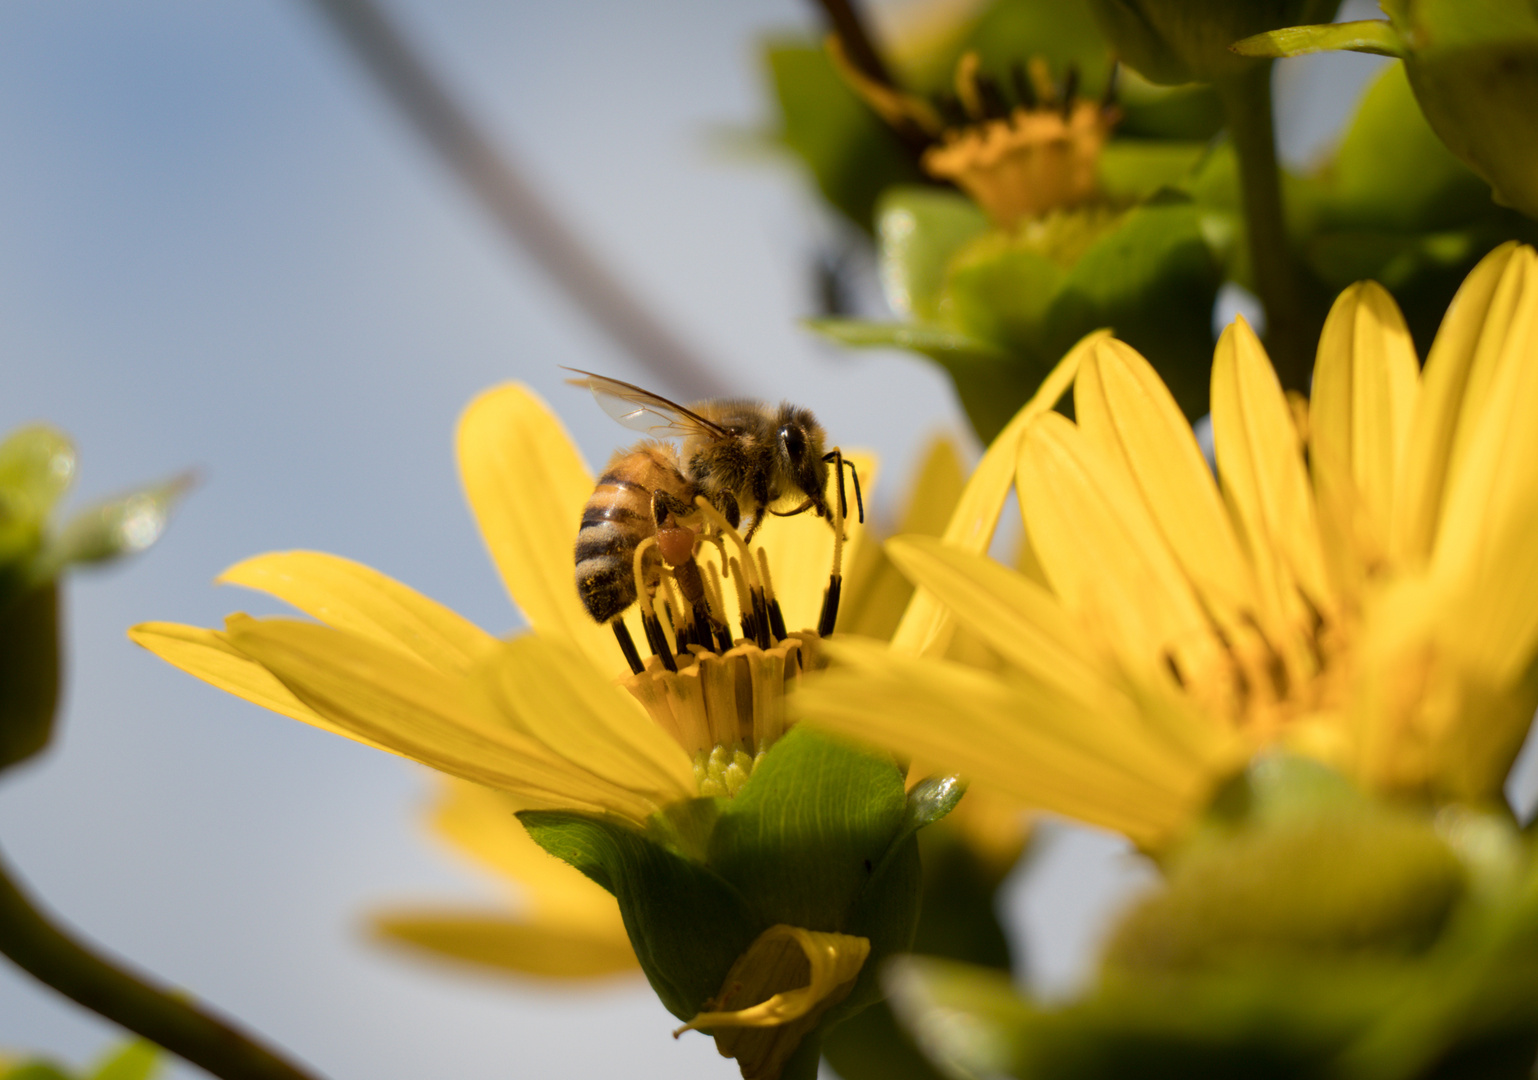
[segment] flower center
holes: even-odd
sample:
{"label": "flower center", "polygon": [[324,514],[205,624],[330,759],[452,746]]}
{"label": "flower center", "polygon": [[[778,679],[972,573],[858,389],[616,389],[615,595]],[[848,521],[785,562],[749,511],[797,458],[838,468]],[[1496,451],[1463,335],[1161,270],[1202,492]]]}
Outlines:
{"label": "flower center", "polygon": [[[622,683],[692,758],[700,795],[732,797],[744,786],[757,759],[787,730],[785,699],[805,672],[827,666],[817,645],[835,626],[841,586],[843,510],[836,499],[831,520],[835,533],[833,564],[817,630],[787,631],[762,546],[751,550],[738,531],[703,499],[698,499],[700,528],[663,531],[692,534],[687,543],[678,536],[647,538],[635,554],[637,593],[650,654],[642,661],[632,645],[625,649],[635,672]],[[742,635],[732,635],[732,606]]]}

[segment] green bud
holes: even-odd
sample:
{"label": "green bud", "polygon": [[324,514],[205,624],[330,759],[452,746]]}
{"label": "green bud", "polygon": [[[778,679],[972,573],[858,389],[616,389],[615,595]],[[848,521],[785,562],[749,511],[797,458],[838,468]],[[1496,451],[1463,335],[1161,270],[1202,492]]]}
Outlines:
{"label": "green bud", "polygon": [[171,506],[189,484],[183,477],[99,505],[76,516],[56,535],[50,525],[54,510],[76,476],[76,455],[71,441],[61,433],[45,426],[24,427],[0,442],[0,770],[38,754],[49,742],[58,695],[59,661],[56,578],[69,564],[104,561],[149,547],[163,531]]}
{"label": "green bud", "polygon": [[[518,816],[539,845],[580,870],[615,896],[638,959],[658,997],[674,1015],[715,1034],[723,1054],[738,1057],[747,1075],[770,1077],[815,1063],[816,1054],[796,1052],[803,1039],[817,1040],[821,1028],[854,1014],[880,997],[875,973],[886,958],[909,948],[916,925],[920,879],[916,832],[950,811],[963,792],[955,780],[924,782],[905,795],[902,774],[893,762],[798,726],[764,754],[735,798],[703,798],[667,808],[644,833],[615,820],[568,812],[526,811]],[[808,934],[836,953],[841,967],[813,1011],[782,1025],[727,1025],[716,1018],[763,1002],[742,999],[743,986],[758,986],[764,995],[793,991],[799,954],[791,941]]]}
{"label": "green bud", "polygon": [[1459,860],[1425,820],[1374,808],[1348,813],[1305,814],[1265,827],[1244,829],[1229,838],[1201,841],[1175,859],[1166,888],[1133,909],[1117,929],[1105,957],[1108,967],[1143,970],[1191,970],[1278,958],[1355,955],[1365,953],[1414,954],[1431,945],[1465,887],[1465,871]]}
{"label": "green bud", "polygon": [[1126,63],[1154,83],[1170,85],[1194,82],[1216,82],[1241,72],[1254,64],[1228,51],[1231,43],[1262,32],[1305,22],[1325,22],[1333,17],[1340,0],[1091,0],[1090,6],[1104,34]]}
{"label": "green bud", "polygon": [[1538,219],[1538,143],[1530,136],[1538,126],[1538,4],[1531,0],[1385,0],[1383,6],[1390,19],[1328,26],[1302,26],[1257,36],[1236,44],[1236,52],[1249,56],[1293,56],[1323,50],[1341,49],[1401,57],[1412,88],[1429,124],[1446,146],[1490,185],[1496,201]]}

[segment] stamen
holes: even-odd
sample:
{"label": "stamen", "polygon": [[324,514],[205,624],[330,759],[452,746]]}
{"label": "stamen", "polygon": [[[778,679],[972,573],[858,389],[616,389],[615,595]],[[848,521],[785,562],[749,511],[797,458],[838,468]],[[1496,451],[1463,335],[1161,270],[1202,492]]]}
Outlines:
{"label": "stamen", "polygon": [[645,555],[658,544],[653,535],[644,539],[637,547],[633,560],[633,568],[638,600],[641,608],[643,625],[653,652],[669,672],[677,672],[674,649],[655,612],[651,594],[646,585],[643,568]]}
{"label": "stamen", "polygon": [[730,539],[740,550],[740,558],[734,557],[727,561],[734,575],[738,575],[739,602],[742,615],[744,636],[753,639],[762,648],[770,648],[768,618],[762,582],[758,578],[756,561],[746,541],[704,497],[696,496],[696,503],[707,520],[716,526],[719,535]]}
{"label": "stamen", "polygon": [[616,617],[610,624],[614,632],[619,645],[633,673],[639,675],[644,671],[644,667],[632,637],[622,617]]}
{"label": "stamen", "polygon": [[818,634],[823,637],[831,636],[835,629],[841,589],[841,566],[844,537],[844,519],[842,502],[830,509],[834,517],[834,534],[835,538],[832,567],[828,588],[824,596],[818,623]]}
{"label": "stamen", "polygon": [[760,572],[764,585],[766,603],[771,632],[775,641],[782,641],[788,636],[780,607],[774,592],[765,549],[760,547],[757,552]]}

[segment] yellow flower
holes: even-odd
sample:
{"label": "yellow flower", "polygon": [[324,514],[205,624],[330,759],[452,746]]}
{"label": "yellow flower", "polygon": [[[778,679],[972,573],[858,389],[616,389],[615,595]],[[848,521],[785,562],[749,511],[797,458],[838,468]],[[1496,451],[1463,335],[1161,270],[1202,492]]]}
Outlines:
{"label": "yellow flower", "polygon": [[981,73],[979,55],[970,51],[960,58],[955,73],[956,96],[946,116],[930,102],[875,81],[849,61],[838,36],[828,38],[828,53],[845,81],[893,128],[929,143],[920,160],[925,171],[934,178],[955,183],[1003,229],[1059,211],[1105,201],[1097,182],[1101,151],[1122,114],[1109,100],[1093,101],[1076,97],[1076,73],[1071,73],[1063,86],[1055,85],[1043,59],[1013,71],[1012,106],[996,81]]}
{"label": "yellow flower", "polygon": [[[994,491],[1003,461],[1011,461],[1036,572],[1016,573],[983,557],[984,546],[909,539],[890,542],[888,553],[922,589],[892,650],[852,643],[829,647],[844,664],[798,697],[802,713],[830,726],[952,767],[985,785],[1157,847],[1182,830],[1220,782],[1256,751],[1279,746],[1313,754],[1379,791],[1493,803],[1538,704],[1538,423],[1538,256],[1510,244],[1489,255],[1462,286],[1421,373],[1404,321],[1387,292],[1370,282],[1352,287],[1335,304],[1320,342],[1312,402],[1302,431],[1256,336],[1241,320],[1221,335],[1211,381],[1219,484],[1155,371],[1130,347],[1104,337],[1080,343],[1054,378],[1074,377],[1075,422],[1040,409],[1013,422],[989,453]],[[1003,671],[991,674],[937,659],[952,617],[1002,657]]]}
{"label": "yellow flower", "polygon": [[442,778],[430,821],[436,834],[460,853],[512,886],[515,896],[506,909],[470,910],[441,907],[393,909],[376,913],[372,924],[383,939],[442,957],[527,976],[579,979],[641,972],[613,896],[577,870],[552,857],[536,844],[513,815],[520,805],[504,793],[448,777]]}
{"label": "yellow flower", "polygon": [[[509,794],[524,808],[554,807],[612,814],[642,824],[663,805],[698,795],[693,746],[680,746],[614,681],[628,669],[610,633],[585,613],[573,585],[572,538],[594,481],[557,419],[526,388],[510,385],[483,394],[465,413],[458,433],[461,474],[471,505],[504,582],[534,632],[502,642],[417,592],[357,563],[322,553],[294,552],[261,555],[230,568],[219,580],[268,592],[320,622],[230,616],[223,631],[161,623],[142,624],[129,633],[133,640],[195,676],[276,711]],[[822,592],[804,587],[830,565],[831,529],[806,515],[769,526],[771,545],[763,549],[789,626],[813,623]],[[784,695],[766,686],[752,705],[766,709]],[[734,659],[759,650],[742,644],[726,655]],[[728,587],[724,606],[736,617],[736,598]],[[653,657],[652,672],[628,680],[633,691],[659,666]],[[858,545],[859,527],[851,522],[850,549]]]}
{"label": "yellow flower", "polygon": [[[374,569],[331,555],[300,551],[259,556],[228,569],[220,581],[262,590],[317,621],[231,615],[222,631],[160,622],[135,626],[130,638],[179,668],[266,708],[427,765],[458,780],[437,813],[437,825],[457,846],[518,882],[528,902],[523,915],[397,915],[383,920],[384,932],[437,952],[541,975],[583,976],[635,967],[613,896],[537,848],[511,814],[519,809],[560,809],[623,819],[641,830],[660,809],[703,794],[733,794],[759,754],[784,728],[783,696],[816,659],[814,631],[794,632],[764,648],[742,639],[722,655],[699,647],[677,654],[672,672],[653,655],[641,674],[633,674],[609,629],[592,622],[573,584],[573,542],[594,480],[558,420],[529,390],[510,384],[485,393],[468,408],[459,426],[458,445],[462,481],[491,555],[532,632],[504,642]],[[816,625],[835,543],[828,522],[806,514],[767,523],[756,561],[790,627]],[[844,557],[857,559],[863,530],[851,520]],[[738,597],[728,584],[720,601],[730,620],[740,620]],[[854,455],[866,491],[872,488],[873,463]],[[722,581],[715,555],[700,555],[707,576]],[[632,635],[646,641],[632,609]]]}

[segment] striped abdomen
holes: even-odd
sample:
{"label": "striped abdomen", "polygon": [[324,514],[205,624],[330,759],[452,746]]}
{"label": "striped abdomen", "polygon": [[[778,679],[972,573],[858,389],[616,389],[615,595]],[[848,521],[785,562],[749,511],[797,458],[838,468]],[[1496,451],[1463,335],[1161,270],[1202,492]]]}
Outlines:
{"label": "striped abdomen", "polygon": [[[657,531],[652,503],[654,491],[663,491],[688,503],[693,489],[678,470],[676,451],[668,444],[651,444],[617,454],[599,479],[594,492],[584,507],[575,549],[577,590],[586,608],[597,622],[609,622],[636,601],[633,561],[637,545]],[[647,557],[645,575],[648,586],[657,580],[660,556]]]}

